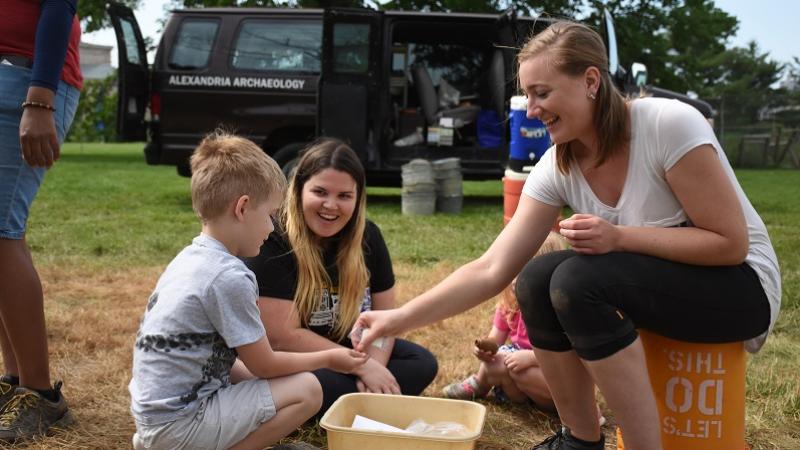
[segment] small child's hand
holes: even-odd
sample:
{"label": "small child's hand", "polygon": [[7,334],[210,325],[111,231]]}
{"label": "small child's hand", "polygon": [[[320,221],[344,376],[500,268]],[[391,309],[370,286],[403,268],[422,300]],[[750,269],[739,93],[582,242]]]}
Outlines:
{"label": "small child's hand", "polygon": [[516,373],[538,364],[538,363],[532,350],[523,350],[505,354],[504,359],[504,363],[509,372],[513,372]]}
{"label": "small child's hand", "polygon": [[352,349],[345,348],[329,349],[329,368],[334,371],[348,374],[353,372],[364,364],[369,359],[369,355]]}
{"label": "small child's hand", "polygon": [[494,361],[495,357],[494,353],[483,350],[476,346],[473,349],[473,355],[479,360],[483,362],[488,363]]}

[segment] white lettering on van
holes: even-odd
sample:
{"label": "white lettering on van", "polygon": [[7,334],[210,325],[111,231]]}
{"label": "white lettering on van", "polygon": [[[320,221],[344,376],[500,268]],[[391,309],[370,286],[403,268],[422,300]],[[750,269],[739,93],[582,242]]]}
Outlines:
{"label": "white lettering on van", "polygon": [[300,79],[268,78],[244,77],[236,77],[233,81],[233,86],[237,87],[254,88],[273,89],[302,90],[304,87],[306,80]]}
{"label": "white lettering on van", "polygon": [[214,87],[226,87],[249,88],[297,90],[303,90],[306,80],[300,79],[271,78],[251,77],[239,77],[213,76],[177,75],[171,75],[167,83],[172,86],[191,86]]}

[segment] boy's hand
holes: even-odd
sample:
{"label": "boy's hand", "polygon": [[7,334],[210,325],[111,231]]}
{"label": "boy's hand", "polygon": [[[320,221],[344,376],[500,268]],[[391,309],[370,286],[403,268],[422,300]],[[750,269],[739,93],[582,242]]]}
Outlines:
{"label": "boy's hand", "polygon": [[336,349],[326,350],[329,354],[329,361],[328,368],[334,371],[347,374],[352,373],[365,364],[369,357],[369,355],[355,350],[344,348],[338,348]]}

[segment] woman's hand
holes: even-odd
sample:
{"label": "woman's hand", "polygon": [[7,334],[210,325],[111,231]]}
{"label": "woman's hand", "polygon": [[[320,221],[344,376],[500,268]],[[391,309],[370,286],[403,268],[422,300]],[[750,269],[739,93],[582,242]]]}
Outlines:
{"label": "woman's hand", "polygon": [[[54,112],[44,108],[30,106],[24,108],[19,127],[19,137],[23,158],[30,167],[44,167],[49,168],[60,157],[60,147],[58,142],[54,116]],[[45,87],[33,86],[28,89],[26,100],[36,102],[53,105],[56,93]]]}
{"label": "woman's hand", "polygon": [[597,216],[586,214],[573,214],[570,218],[563,220],[559,223],[560,229],[560,234],[564,236],[575,252],[582,254],[588,254],[593,255],[609,253],[618,249],[618,244],[620,236],[620,231],[618,227]]}
{"label": "woman's hand", "polygon": [[[391,310],[368,311],[361,314],[354,324],[350,334],[350,338],[354,348],[360,351],[366,351],[373,342],[380,337],[391,337],[396,336],[402,331],[401,327],[404,317],[400,309],[389,309]],[[369,333],[362,336],[364,329],[370,329]]]}
{"label": "woman's hand", "polygon": [[359,392],[379,393],[388,394],[394,394],[399,395],[401,392],[399,385],[394,376],[387,368],[373,359],[367,363],[360,367],[355,373],[358,377],[356,384]]}
{"label": "woman's hand", "polygon": [[23,157],[29,166],[50,168],[60,155],[60,149],[57,137],[53,112],[44,108],[32,107],[26,107],[23,112],[19,129],[19,137]]}
{"label": "woman's hand", "polygon": [[369,359],[367,354],[346,348],[336,348],[325,351],[329,353],[329,368],[334,371],[347,374],[354,373],[364,366]]}
{"label": "woman's hand", "polygon": [[504,363],[509,372],[517,373],[539,364],[533,351],[529,350],[521,350],[519,351],[505,354]]}

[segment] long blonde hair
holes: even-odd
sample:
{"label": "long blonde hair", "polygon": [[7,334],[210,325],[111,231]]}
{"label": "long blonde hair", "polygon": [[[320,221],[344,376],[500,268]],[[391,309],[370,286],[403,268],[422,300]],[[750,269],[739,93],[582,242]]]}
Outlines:
{"label": "long blonde hair", "polygon": [[[542,54],[548,53],[548,64],[552,64],[554,69],[569,76],[582,76],[589,67],[596,67],[600,73],[600,84],[594,100],[593,120],[598,142],[597,156],[594,167],[600,166],[613,155],[624,150],[630,139],[630,119],[627,111],[625,99],[614,84],[609,73],[607,52],[601,36],[588,26],[570,21],[561,21],[553,24],[543,31],[531,37],[516,56],[519,65]],[[571,142],[556,143],[556,156],[558,168],[562,174],[568,174],[570,165],[575,158]]]}
{"label": "long blonde hair", "polygon": [[[513,318],[519,311],[519,305],[515,294],[511,284],[502,291],[498,304],[506,320],[509,324]],[[552,231],[547,236],[545,240],[532,258],[553,252],[567,249],[566,242],[562,236]]]}
{"label": "long blonde hair", "polygon": [[349,174],[356,183],[356,205],[352,217],[337,235],[338,243],[336,262],[339,273],[337,291],[339,299],[338,319],[335,323],[333,333],[339,339],[346,337],[360,312],[360,306],[370,279],[364,258],[363,237],[365,228],[366,180],[364,169],[354,151],[344,143],[336,139],[324,138],[314,142],[307,147],[298,163],[296,171],[289,184],[287,198],[281,213],[281,221],[283,229],[295,255],[298,273],[297,285],[293,301],[304,326],[321,301],[322,289],[333,284],[324,266],[322,244],[305,222],[302,204],[302,194],[305,183],[313,176],[325,169],[331,168]]}

